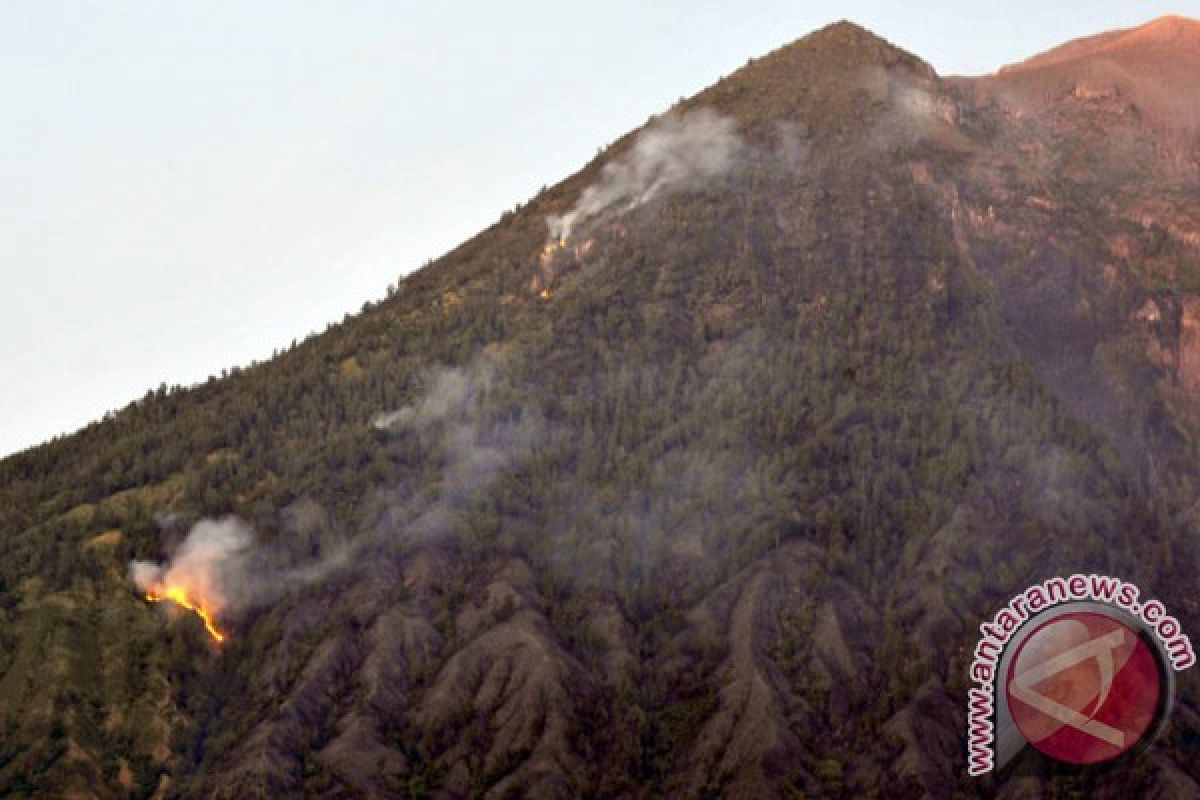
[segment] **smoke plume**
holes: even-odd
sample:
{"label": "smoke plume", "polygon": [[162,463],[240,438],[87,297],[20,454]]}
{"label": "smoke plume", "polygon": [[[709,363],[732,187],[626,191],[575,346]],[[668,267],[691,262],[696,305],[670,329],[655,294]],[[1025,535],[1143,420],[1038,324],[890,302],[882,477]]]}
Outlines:
{"label": "smoke plume", "polygon": [[195,525],[165,565],[147,561],[133,561],[130,566],[130,577],[140,591],[148,595],[165,595],[171,589],[181,590],[187,598],[209,614],[219,616],[230,604],[235,587],[232,582],[240,564],[253,540],[251,530],[234,516],[217,520],[203,519]]}
{"label": "smoke plume", "polygon": [[[378,545],[395,546],[405,537],[390,535],[383,541],[365,530],[350,538],[310,499],[302,499],[280,512],[282,536],[260,541],[246,523],[233,516],[198,521],[164,563],[133,561],[130,565],[130,579],[150,601],[169,600],[202,616],[215,638],[224,613],[268,606],[293,589],[322,582],[341,570],[359,570],[364,549]],[[388,502],[387,520],[401,520],[411,537],[428,538],[447,516],[448,499],[485,489],[513,464],[530,454],[545,425],[539,414],[518,405],[503,404],[491,409],[492,395],[511,391],[511,387],[494,362],[482,356],[461,367],[436,367],[425,373],[424,388],[409,406],[379,414],[371,421],[372,427],[397,433],[409,429],[442,456],[443,478],[437,494]]]}
{"label": "smoke plume", "polygon": [[707,108],[689,113],[671,114],[656,121],[640,134],[629,152],[604,167],[600,179],[583,191],[574,207],[564,215],[551,215],[547,221],[552,242],[566,242],[578,226],[606,214],[622,214],[639,207],[658,195],[693,188],[730,170],[736,162],[742,143],[732,119],[719,116]]}
{"label": "smoke plume", "polygon": [[446,490],[455,491],[472,486],[485,486],[515,459],[527,455],[541,433],[542,421],[527,408],[514,417],[502,415],[494,420],[483,410],[490,394],[506,389],[506,382],[492,361],[481,357],[462,367],[438,367],[428,370],[425,379],[425,389],[414,403],[396,410],[378,413],[370,423],[378,430],[398,431],[407,428],[417,431],[426,431],[436,428],[441,431]]}
{"label": "smoke plume", "polygon": [[938,89],[932,75],[914,75],[878,68],[863,70],[859,79],[871,100],[885,105],[886,109],[879,117],[871,130],[870,143],[873,147],[888,149],[901,142],[912,142],[954,127],[958,122],[958,108],[951,96]]}

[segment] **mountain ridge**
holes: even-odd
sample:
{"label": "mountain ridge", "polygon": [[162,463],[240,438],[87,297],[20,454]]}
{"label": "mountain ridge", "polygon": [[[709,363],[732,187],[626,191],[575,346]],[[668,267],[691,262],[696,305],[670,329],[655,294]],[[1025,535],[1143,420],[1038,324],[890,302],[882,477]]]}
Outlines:
{"label": "mountain ridge", "polygon": [[[13,796],[184,797],[703,797],[1026,796],[1053,789],[1103,798],[1198,791],[1200,755],[1188,729],[1200,716],[1195,678],[1180,675],[1177,721],[1146,760],[1119,774],[1066,775],[1033,761],[1005,780],[971,781],[963,773],[966,659],[979,623],[1013,592],[1052,573],[1097,569],[1147,586],[1192,630],[1200,621],[1190,582],[1200,561],[1196,492],[1200,343],[1195,175],[1123,106],[1058,95],[1035,112],[988,94],[989,83],[940,78],[928,64],[851,23],[838,23],[776,50],[624,136],[589,164],[399,284],[393,294],[272,361],[182,392],[160,391],[76,436],[0,461],[0,789]],[[144,601],[127,576],[131,560],[170,564],[198,534],[216,530],[250,539],[215,575],[229,582],[219,649],[198,621]]]}
{"label": "mountain ridge", "polygon": [[1074,40],[1014,64],[1004,66],[997,72],[1001,75],[1026,69],[1041,68],[1072,59],[1094,57],[1108,51],[1119,50],[1125,47],[1150,43],[1160,46],[1181,44],[1190,45],[1192,52],[1200,39],[1200,21],[1176,15],[1165,15],[1141,26],[1089,36]]}
{"label": "mountain ridge", "polygon": [[1032,108],[1044,109],[1058,103],[1065,96],[1120,105],[1144,118],[1149,125],[1187,135],[1200,128],[1200,103],[1194,99],[1200,89],[1200,21],[1169,15],[1139,27],[1076,40],[1000,70],[993,76],[985,76],[982,81],[1020,98],[1020,102]]}

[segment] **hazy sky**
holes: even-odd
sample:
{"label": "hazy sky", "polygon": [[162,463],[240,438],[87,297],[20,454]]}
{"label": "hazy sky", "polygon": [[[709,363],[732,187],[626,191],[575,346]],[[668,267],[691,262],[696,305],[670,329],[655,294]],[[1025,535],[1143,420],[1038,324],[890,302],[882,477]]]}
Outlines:
{"label": "hazy sky", "polygon": [[608,0],[604,2],[230,2],[1,0],[0,5],[0,407],[0,456],[78,427],[164,383],[187,385],[272,352],[383,295],[388,284],[497,219],[500,213],[582,166],[601,146],[757,56],[837,19],[848,18],[929,60],[940,73],[984,73],[1075,36],[1141,23],[1166,12],[1200,17],[1200,0],[1185,2],[797,2]]}

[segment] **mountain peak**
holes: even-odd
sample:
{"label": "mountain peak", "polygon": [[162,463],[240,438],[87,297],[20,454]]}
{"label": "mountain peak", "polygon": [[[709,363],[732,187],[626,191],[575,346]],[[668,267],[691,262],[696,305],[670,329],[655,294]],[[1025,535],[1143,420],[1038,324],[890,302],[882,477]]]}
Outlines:
{"label": "mountain peak", "polygon": [[919,59],[865,28],[849,20],[843,19],[815,31],[795,41],[780,50],[803,49],[818,51],[837,62],[874,63],[890,64],[902,59],[922,63]]}
{"label": "mountain peak", "polygon": [[806,38],[819,37],[823,35],[832,36],[852,36],[878,42],[884,41],[868,29],[848,19],[842,19],[815,31]]}
{"label": "mountain peak", "polygon": [[814,65],[819,65],[827,71],[834,71],[863,66],[889,66],[903,61],[928,71],[929,66],[915,56],[896,46],[867,29],[849,20],[841,20],[810,33],[779,48],[759,59],[752,59],[750,65],[810,62]]}
{"label": "mountain peak", "polygon": [[1194,129],[1200,126],[1200,105],[1193,100],[1200,91],[1200,21],[1170,14],[1134,28],[1108,32],[1071,41],[1021,62],[1003,68],[993,77],[1026,99],[1039,104],[1056,102],[1063,97],[1115,97],[1156,125],[1171,129]]}
{"label": "mountain peak", "polygon": [[937,77],[929,64],[853,22],[841,20],[782,46],[760,58],[751,59],[745,66],[687,101],[690,108],[708,106],[719,113],[737,119],[743,133],[773,135],[780,120],[802,120],[813,137],[826,132],[836,136],[851,130],[865,131],[869,126],[872,110],[864,107],[862,89],[886,99],[889,75],[900,78],[904,84],[925,85]]}
{"label": "mountain peak", "polygon": [[1175,33],[1186,31],[1194,31],[1200,29],[1200,20],[1178,15],[1164,15],[1134,30],[1149,31],[1164,31]]}
{"label": "mountain peak", "polygon": [[1176,15],[1167,15],[1156,19],[1140,27],[1131,29],[1118,39],[1116,43],[1127,46],[1138,43],[1154,43],[1159,45],[1180,46],[1194,46],[1200,43],[1200,21]]}
{"label": "mountain peak", "polygon": [[1166,15],[1134,28],[1117,30],[1076,39],[1025,60],[1001,69],[999,74],[1008,74],[1072,62],[1090,60],[1099,57],[1121,59],[1132,50],[1138,51],[1152,49],[1158,57],[1180,57],[1194,61],[1200,51],[1200,21],[1177,15]]}
{"label": "mountain peak", "polygon": [[[1162,107],[1196,106],[1174,31],[1192,29],[1169,19],[1139,30],[1151,43],[1088,56],[1131,31],[1076,43],[1071,56],[1006,77],[940,82],[925,63],[851,22],[838,22],[755,61],[606,151],[582,170],[400,282],[386,298],[264,364],[184,391],[158,391],[88,429],[0,463],[0,797],[428,797],[728,797],[963,796],[987,793],[962,767],[960,711],[970,703],[961,663],[1006,594],[1057,564],[1157,580],[1153,592],[1194,632],[1200,514],[1191,477],[1200,469],[1200,220],[1193,172],[1151,136],[1126,135],[1163,86]],[[1077,776],[1035,761],[1022,763],[1018,795],[1179,796],[1199,775],[1200,745],[1188,718],[1166,726],[1152,766]],[[1027,95],[1053,113],[1009,113]],[[1200,686],[1179,684],[1189,716]]]}

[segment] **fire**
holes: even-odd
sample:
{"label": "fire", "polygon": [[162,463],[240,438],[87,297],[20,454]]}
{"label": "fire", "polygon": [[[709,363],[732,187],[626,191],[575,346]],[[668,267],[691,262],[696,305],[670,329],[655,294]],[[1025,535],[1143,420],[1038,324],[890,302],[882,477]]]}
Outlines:
{"label": "fire", "polygon": [[552,298],[552,291],[549,287],[546,280],[540,275],[535,274],[532,278],[529,286],[530,290],[543,300],[548,300]]}
{"label": "fire", "polygon": [[155,586],[148,589],[145,596],[149,602],[156,603],[168,600],[200,617],[210,635],[219,643],[225,641],[226,635],[218,629],[212,612],[205,607],[203,603],[192,600],[185,587],[171,585],[173,586]]}
{"label": "fire", "polygon": [[[590,254],[595,241],[590,238],[569,247],[567,235],[563,234],[545,244],[539,255],[540,272],[532,277],[529,288],[543,300],[550,300],[553,295],[549,285],[560,271],[569,266],[563,261],[569,261],[575,266]],[[567,255],[566,259],[559,256],[564,251]]]}
{"label": "fire", "polygon": [[540,261],[543,266],[547,265],[551,260],[555,253],[563,249],[567,246],[567,240],[565,236],[562,236],[557,239],[549,242],[544,246],[539,257]]}

